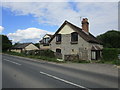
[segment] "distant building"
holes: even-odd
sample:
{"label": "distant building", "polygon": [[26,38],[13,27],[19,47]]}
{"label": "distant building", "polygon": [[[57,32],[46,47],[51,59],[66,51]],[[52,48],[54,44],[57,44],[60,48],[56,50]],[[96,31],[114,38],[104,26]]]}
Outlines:
{"label": "distant building", "polygon": [[49,34],[45,34],[47,35],[43,35],[45,36],[41,39],[43,40],[38,41],[40,42],[40,50],[43,50],[50,49],[50,46],[49,41],[52,37],[54,35]]}
{"label": "distant building", "polygon": [[82,21],[82,28],[80,28],[67,21],[64,22],[56,32],[53,36],[50,41],[50,49],[55,52],[57,57],[60,58],[61,58],[65,60],[73,60],[77,59],[84,60],[97,60],[101,58],[101,53],[103,46],[101,42],[102,41],[100,41],[89,32],[89,23],[87,18],[84,18]]}
{"label": "distant building", "polygon": [[21,53],[22,52],[32,50],[39,50],[38,46],[37,48],[33,43],[18,43],[18,44],[12,47],[11,50],[12,51]]}

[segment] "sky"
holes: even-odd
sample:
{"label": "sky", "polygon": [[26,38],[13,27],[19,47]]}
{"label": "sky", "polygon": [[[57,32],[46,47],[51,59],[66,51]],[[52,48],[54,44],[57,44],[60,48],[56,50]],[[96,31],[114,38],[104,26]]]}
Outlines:
{"label": "sky", "polygon": [[13,41],[13,43],[17,42],[21,42],[21,43],[25,42],[29,42],[38,43],[40,39],[42,39],[43,36],[48,33],[50,34],[54,34],[61,25],[66,20],[72,23],[81,28],[81,20],[84,18],[88,18],[90,24],[89,27],[90,27],[89,32],[93,34],[95,36],[105,33],[106,31],[113,30],[118,30],[118,2],[93,2],[95,1],[91,2],[79,2],[76,0],[74,0],[74,3],[72,0],[68,0],[64,2],[33,2],[24,0],[24,2],[15,2],[14,0],[11,2],[8,0],[10,2],[2,2],[2,5],[0,5],[0,10],[2,11],[2,15],[1,13],[0,17],[2,17],[2,25],[0,22],[0,33],[3,34],[7,35],[9,38],[9,39]]}

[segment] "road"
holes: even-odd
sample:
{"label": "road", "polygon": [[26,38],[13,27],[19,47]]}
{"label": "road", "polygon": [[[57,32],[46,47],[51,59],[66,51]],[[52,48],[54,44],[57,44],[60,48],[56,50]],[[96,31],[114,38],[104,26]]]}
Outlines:
{"label": "road", "polygon": [[118,88],[118,78],[113,76],[101,74],[90,72],[68,67],[62,66],[64,65],[59,65],[52,63],[42,61],[38,62],[32,61],[28,59],[24,58],[16,57],[8,55],[3,55],[2,60],[2,87],[5,88],[81,88],[85,89],[100,88]]}

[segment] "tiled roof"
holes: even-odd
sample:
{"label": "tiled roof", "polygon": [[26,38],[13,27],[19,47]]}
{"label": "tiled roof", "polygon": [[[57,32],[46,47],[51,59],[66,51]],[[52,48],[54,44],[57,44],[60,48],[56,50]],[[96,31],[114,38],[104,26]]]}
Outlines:
{"label": "tiled roof", "polygon": [[18,43],[18,44],[12,47],[12,49],[20,49],[24,48],[30,44],[33,44],[31,43]]}
{"label": "tiled roof", "polygon": [[51,37],[51,39],[53,35],[51,34],[45,34]]}
{"label": "tiled roof", "polygon": [[91,49],[92,50],[102,50],[99,46],[93,45]]}

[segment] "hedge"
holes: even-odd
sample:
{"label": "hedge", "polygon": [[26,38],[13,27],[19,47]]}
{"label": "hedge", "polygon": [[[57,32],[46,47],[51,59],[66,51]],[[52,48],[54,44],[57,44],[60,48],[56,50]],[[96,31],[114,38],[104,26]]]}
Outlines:
{"label": "hedge", "polygon": [[49,50],[31,50],[29,51],[22,52],[25,54],[28,55],[40,56],[43,56],[53,58],[55,58],[55,55],[53,51]]}
{"label": "hedge", "polygon": [[103,60],[118,60],[118,54],[120,54],[120,49],[112,48],[104,48],[103,51]]}

